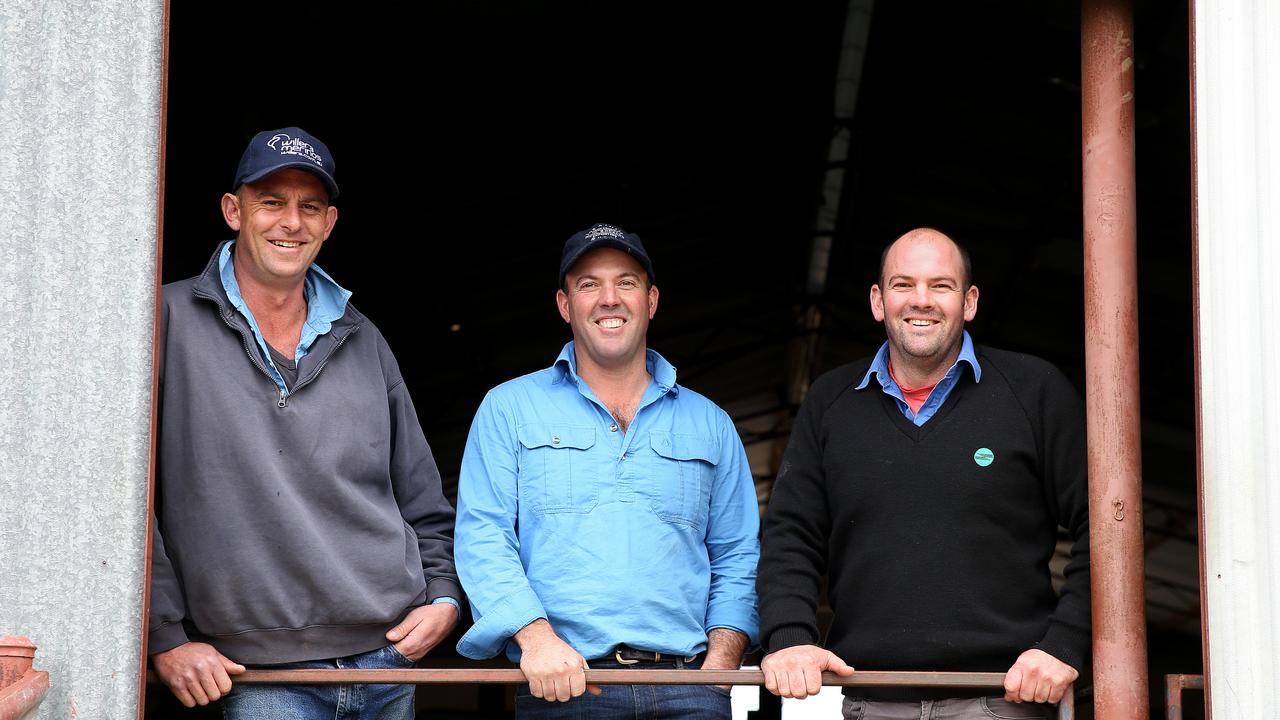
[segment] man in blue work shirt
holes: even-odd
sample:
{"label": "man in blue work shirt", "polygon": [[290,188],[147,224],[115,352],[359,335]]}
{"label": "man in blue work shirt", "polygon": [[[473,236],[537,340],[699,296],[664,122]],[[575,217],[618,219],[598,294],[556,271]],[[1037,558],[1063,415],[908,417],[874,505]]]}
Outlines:
{"label": "man in blue work shirt", "polygon": [[201,276],[165,285],[161,310],[157,497],[152,556],[149,651],[155,673],[187,707],[221,700],[228,720],[295,718],[410,719],[415,715],[413,685],[234,686],[230,678],[252,667],[373,669],[409,667],[448,634],[457,621],[459,589],[452,556],[453,513],[394,356],[377,328],[349,302],[350,294],[313,263],[337,221],[334,159],[325,144],[297,127],[259,133],[247,145],[230,190],[221,199],[222,214],[236,238],[218,246]]}
{"label": "man in blue work shirt", "polygon": [[586,686],[585,668],[738,668],[745,647],[756,640],[757,500],[745,453],[730,417],[706,398],[676,383],[676,369],[646,345],[646,331],[659,305],[652,264],[638,236],[599,223],[570,237],[563,248],[556,303],[574,335],[551,367],[493,388],[479,407],[468,438],[460,477],[456,551],[460,577],[471,601],[476,622],[457,647],[464,656],[483,660],[504,650],[519,663],[529,683],[516,696],[519,717],[640,717],[729,718],[728,690],[713,686]]}
{"label": "man in blue work shirt", "polygon": [[[1061,699],[1088,659],[1090,638],[1088,523],[1084,417],[1079,395],[1061,373],[1042,359],[974,344],[963,326],[976,316],[979,294],[966,252],[945,233],[921,227],[898,238],[883,252],[879,280],[869,289],[872,316],[885,326],[887,340],[876,355],[833,370],[814,382],[796,418],[766,515],[760,578],[765,687],[784,697],[803,698],[818,691],[824,669],[846,675],[853,669],[1005,672],[1004,696],[966,697],[955,689],[849,688],[843,714],[855,720],[1041,718]],[[1061,594],[1053,590],[1049,566],[1061,524],[1073,541]],[[823,647],[815,616],[824,576],[834,618]]]}

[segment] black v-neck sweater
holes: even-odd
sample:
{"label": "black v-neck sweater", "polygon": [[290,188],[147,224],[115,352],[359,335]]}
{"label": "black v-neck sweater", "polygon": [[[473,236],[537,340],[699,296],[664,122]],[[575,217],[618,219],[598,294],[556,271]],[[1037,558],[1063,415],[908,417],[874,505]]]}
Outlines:
{"label": "black v-neck sweater", "polygon": [[[857,669],[1005,672],[1022,652],[1036,646],[1079,670],[1088,654],[1090,633],[1085,425],[1081,400],[1069,381],[1049,363],[1032,356],[980,347],[981,383],[966,371],[936,414],[922,427],[913,426],[874,380],[864,390],[854,390],[871,364],[868,358],[825,374],[813,385],[798,414],[765,518],[758,584],[763,642],[768,652],[799,644],[820,644],[815,614],[824,572],[835,617],[825,645]],[[1074,539],[1061,596],[1052,590],[1049,566],[1060,524]]]}

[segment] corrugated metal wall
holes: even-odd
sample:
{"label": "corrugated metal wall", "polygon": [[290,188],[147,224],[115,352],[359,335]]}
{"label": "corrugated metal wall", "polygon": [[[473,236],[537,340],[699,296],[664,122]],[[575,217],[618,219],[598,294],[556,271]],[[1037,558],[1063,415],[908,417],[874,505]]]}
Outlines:
{"label": "corrugated metal wall", "polygon": [[1248,0],[1197,0],[1195,4],[1195,116],[1199,326],[1205,574],[1209,648],[1209,690],[1214,718],[1275,718],[1280,689],[1280,506],[1280,134],[1280,5]]}
{"label": "corrugated metal wall", "polygon": [[37,714],[42,718],[126,718],[136,713],[145,537],[162,60],[163,1],[0,2],[0,608],[0,633],[27,634],[39,647],[35,665],[51,672],[52,688]]}

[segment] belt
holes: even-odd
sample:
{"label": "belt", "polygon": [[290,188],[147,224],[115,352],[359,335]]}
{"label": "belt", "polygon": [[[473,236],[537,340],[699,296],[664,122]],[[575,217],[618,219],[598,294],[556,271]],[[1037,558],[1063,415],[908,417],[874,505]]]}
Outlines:
{"label": "belt", "polygon": [[670,654],[665,655],[660,652],[635,649],[625,645],[618,645],[614,652],[614,658],[619,664],[632,665],[642,662],[670,662],[681,668],[686,663],[691,663],[697,658],[697,654],[686,657]]}

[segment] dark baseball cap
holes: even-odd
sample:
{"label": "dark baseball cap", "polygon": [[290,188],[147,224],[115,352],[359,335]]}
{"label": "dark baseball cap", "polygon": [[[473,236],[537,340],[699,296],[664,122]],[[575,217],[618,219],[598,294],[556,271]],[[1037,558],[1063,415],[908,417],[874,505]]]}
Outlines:
{"label": "dark baseball cap", "polygon": [[616,226],[607,224],[597,223],[587,229],[574,234],[564,243],[559,272],[559,285],[563,287],[568,270],[586,253],[599,248],[614,248],[626,252],[638,261],[647,273],[650,283],[653,285],[655,276],[652,263],[639,237],[633,233],[628,233]]}
{"label": "dark baseball cap", "polygon": [[338,196],[338,188],[334,179],[336,167],[332,155],[325,144],[299,127],[288,127],[283,129],[259,132],[248,144],[242,156],[232,187],[233,192],[243,184],[257,181],[277,171],[288,168],[301,168],[314,174],[327,186],[330,202]]}

